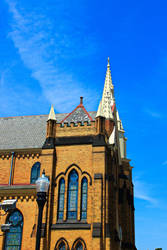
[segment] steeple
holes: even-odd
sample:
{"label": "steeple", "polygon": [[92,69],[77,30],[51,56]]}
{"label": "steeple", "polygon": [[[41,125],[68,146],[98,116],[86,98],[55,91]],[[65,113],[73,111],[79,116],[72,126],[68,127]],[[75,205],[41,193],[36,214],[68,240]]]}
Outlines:
{"label": "steeple", "polygon": [[48,117],[48,121],[51,120],[56,120],[56,117],[53,106],[52,104],[51,107],[50,112]]}
{"label": "steeple", "polygon": [[106,74],[104,87],[103,92],[101,103],[101,109],[103,112],[103,116],[107,119],[112,119],[114,118],[113,115],[111,107],[112,107],[115,101],[114,100],[114,87],[112,81],[110,66],[109,58],[108,56],[108,61]]}
{"label": "steeple", "polygon": [[105,80],[102,98],[100,102],[96,116],[96,121],[97,127],[99,126],[103,129],[97,129],[98,132],[104,130],[105,130],[106,133],[108,137],[109,138],[112,132],[113,132],[115,120],[115,106],[114,91],[114,87],[112,82],[110,66],[109,57],[108,58],[107,70],[106,73]]}

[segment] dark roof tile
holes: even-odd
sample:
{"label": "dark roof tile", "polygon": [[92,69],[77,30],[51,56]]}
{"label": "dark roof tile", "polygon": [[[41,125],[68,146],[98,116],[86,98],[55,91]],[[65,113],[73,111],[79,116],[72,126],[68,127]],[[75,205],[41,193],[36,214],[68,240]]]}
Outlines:
{"label": "dark roof tile", "polygon": [[[38,115],[34,116],[22,116],[14,117],[0,118],[0,150],[7,150],[31,148],[42,148],[43,145],[45,140],[46,134],[46,124],[48,116],[49,115]],[[80,111],[77,117],[77,122],[82,121],[87,121],[87,117],[81,112]],[[57,123],[59,123],[69,114],[65,113],[67,114],[56,114]],[[96,112],[89,112],[89,113],[93,120],[95,119]],[[68,122],[71,122],[76,119],[75,116],[69,119]]]}

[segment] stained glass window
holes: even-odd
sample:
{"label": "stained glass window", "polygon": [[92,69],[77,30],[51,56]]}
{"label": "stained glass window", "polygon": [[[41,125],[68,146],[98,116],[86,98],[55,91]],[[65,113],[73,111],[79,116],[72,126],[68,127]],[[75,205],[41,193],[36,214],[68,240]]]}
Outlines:
{"label": "stained glass window", "polygon": [[78,175],[76,171],[74,170],[73,169],[69,175],[68,190],[68,211],[67,215],[68,219],[77,219],[77,209],[78,193]]}
{"label": "stained glass window", "polygon": [[62,178],[59,183],[59,193],[58,208],[58,219],[63,219],[64,211],[64,202],[65,186],[65,180]]}
{"label": "stained glass window", "polygon": [[37,162],[32,166],[31,171],[31,177],[30,182],[31,184],[35,184],[36,181],[40,175],[40,164],[41,163]]}
{"label": "stained glass window", "polygon": [[78,250],[83,250],[83,246],[81,242],[79,241],[76,245],[75,249]]}
{"label": "stained glass window", "polygon": [[20,250],[21,248],[22,235],[23,221],[23,217],[21,213],[17,210],[12,213],[11,213],[6,222],[6,224],[11,224],[11,226],[9,232],[6,232],[5,237],[5,246],[4,250]]}
{"label": "stained glass window", "polygon": [[59,244],[58,249],[59,250],[65,250],[66,249],[65,244],[63,241]]}
{"label": "stained glass window", "polygon": [[81,189],[81,219],[87,219],[87,196],[88,182],[86,177],[85,176],[82,180]]}

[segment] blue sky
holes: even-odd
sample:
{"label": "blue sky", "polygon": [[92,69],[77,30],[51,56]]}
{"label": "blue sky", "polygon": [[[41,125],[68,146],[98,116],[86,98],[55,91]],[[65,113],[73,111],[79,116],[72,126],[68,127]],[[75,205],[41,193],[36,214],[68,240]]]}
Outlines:
{"label": "blue sky", "polygon": [[166,100],[167,86],[167,54],[166,11],[167,5],[165,1],[131,1],[94,1],[83,0],[73,1],[44,0],[38,1],[28,0],[2,0],[0,6],[0,116],[9,116],[43,114],[47,114],[50,108],[50,104],[54,104],[56,112],[71,112],[79,102],[79,97],[84,95],[84,104],[88,111],[96,110],[102,93],[107,62],[107,57],[110,56],[112,75],[117,105],[128,139],[127,150],[133,168],[133,175],[135,187],[136,245],[139,250],[150,250],[160,247],[167,250],[167,225],[166,221],[167,215],[167,191],[166,184],[167,156],[166,152],[167,104]]}

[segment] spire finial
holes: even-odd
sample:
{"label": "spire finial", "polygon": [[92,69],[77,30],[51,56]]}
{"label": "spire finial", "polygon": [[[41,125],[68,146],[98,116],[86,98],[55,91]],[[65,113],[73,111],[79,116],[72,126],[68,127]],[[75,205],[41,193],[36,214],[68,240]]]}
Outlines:
{"label": "spire finial", "polygon": [[49,112],[48,120],[56,120],[56,116],[54,110],[53,105],[51,105],[50,114]]}
{"label": "spire finial", "polygon": [[110,60],[108,56],[108,62],[107,67],[110,67]]}

